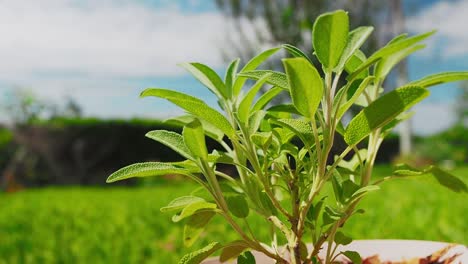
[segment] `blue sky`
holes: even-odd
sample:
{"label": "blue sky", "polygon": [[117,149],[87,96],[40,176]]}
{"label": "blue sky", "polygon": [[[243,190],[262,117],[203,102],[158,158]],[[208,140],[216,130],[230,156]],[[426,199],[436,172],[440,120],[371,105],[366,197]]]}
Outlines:
{"label": "blue sky", "polygon": [[[205,99],[211,104],[215,104],[214,97],[175,64],[188,61],[199,61],[223,71],[225,65],[220,52],[226,44],[225,33],[230,24],[216,8],[212,0],[143,0],[139,1],[121,0],[44,0],[40,1],[13,0],[0,2],[0,93],[4,94],[16,87],[30,88],[41,99],[58,102],[67,96],[74,97],[82,107],[86,115],[107,118],[151,117],[162,118],[181,114],[180,110],[166,102],[154,99],[138,99],[139,92],[147,87],[168,87],[189,93]],[[428,1],[405,1],[408,15],[407,28],[411,33],[421,33],[435,28],[439,30],[437,36],[427,42],[429,48],[410,59],[410,79],[415,79],[429,73],[452,70],[468,70],[468,34],[463,25],[468,25],[468,1]],[[421,134],[433,133],[449,126],[454,121],[453,106],[458,91],[456,83],[432,89],[432,96],[423,104],[415,108],[416,113],[414,123],[415,131]]]}

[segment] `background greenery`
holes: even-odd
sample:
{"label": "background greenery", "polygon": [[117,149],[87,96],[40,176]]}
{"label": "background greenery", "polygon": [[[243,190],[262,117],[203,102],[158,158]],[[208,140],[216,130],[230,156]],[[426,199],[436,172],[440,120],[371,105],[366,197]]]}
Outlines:
{"label": "background greenery", "polygon": [[[150,186],[130,187],[70,187],[34,189],[10,194],[0,193],[0,263],[161,263],[176,263],[183,254],[190,251],[183,247],[181,236],[183,229],[182,224],[175,225],[170,221],[171,216],[160,213],[159,209],[175,197],[188,194],[194,189],[195,185],[184,180],[159,180]],[[468,207],[465,194],[453,193],[435,183],[430,177],[420,179],[402,179],[384,183],[380,191],[369,194],[361,204],[361,208],[368,209],[365,214],[351,219],[344,228],[346,233],[357,239],[390,238],[436,240],[468,244],[468,231],[466,227],[466,214]],[[222,220],[215,218],[201,240],[192,247],[198,248],[210,241],[226,241],[237,237]],[[263,224],[255,220],[251,227],[257,232],[261,232],[263,237],[268,236]],[[454,174],[467,181],[468,166],[454,170]],[[376,171],[376,177],[380,177],[390,172],[389,167],[379,166]]]}

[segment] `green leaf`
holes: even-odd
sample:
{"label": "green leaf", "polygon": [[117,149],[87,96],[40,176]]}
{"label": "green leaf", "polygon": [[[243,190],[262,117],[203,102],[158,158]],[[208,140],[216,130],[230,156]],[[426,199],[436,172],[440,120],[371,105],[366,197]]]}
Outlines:
{"label": "green leaf", "polygon": [[310,62],[313,63],[311,59],[302,51],[298,48],[292,45],[288,44],[283,44],[282,47],[288,51],[293,57],[301,57],[306,59]]}
{"label": "green leaf", "polygon": [[301,139],[304,143],[305,144],[310,147],[314,144],[314,138],[313,131],[311,127],[308,123],[301,120],[295,119],[280,119],[278,120],[271,120],[272,123],[279,125],[286,128],[290,130]]}
{"label": "green leaf", "polygon": [[157,162],[147,162],[143,163],[138,163],[130,165],[120,169],[112,174],[107,178],[106,182],[109,183],[135,177],[163,176],[169,174],[179,174],[189,176],[193,176],[189,171],[184,168],[167,163]]}
{"label": "green leaf", "polygon": [[458,81],[464,80],[468,80],[468,74],[467,70],[462,72],[447,72],[439,73],[427,76],[415,81],[410,82],[408,85],[413,85],[422,87],[426,88],[432,86],[444,83]]}
{"label": "green leaf", "polygon": [[391,55],[409,47],[414,44],[423,40],[435,33],[435,30],[427,33],[422,34],[400,40],[393,43],[385,46],[376,52],[368,58],[365,62],[361,64],[359,68],[354,71],[347,79],[350,80],[354,79],[361,71],[367,69],[368,67],[381,59]]}
{"label": "green leaf", "polygon": [[345,235],[341,232],[339,231],[335,234],[334,241],[335,243],[341,245],[347,245],[351,243],[353,239]]}
{"label": "green leaf", "polygon": [[183,130],[183,136],[185,144],[193,156],[197,158],[202,158],[200,159],[205,160],[208,158],[208,154],[205,141],[205,137],[201,122],[197,118],[195,120],[185,126]]}
{"label": "green leaf", "polygon": [[163,130],[155,130],[147,133],[145,136],[156,141],[165,145],[175,151],[182,156],[188,159],[193,159],[193,157],[190,153],[190,152],[186,145],[185,145],[183,137],[179,134],[175,132]]}
{"label": "green leaf", "polygon": [[280,93],[284,90],[278,87],[273,87],[273,88],[264,93],[256,102],[252,108],[252,111],[256,111],[264,109],[269,102]]}
{"label": "green leaf", "polygon": [[322,98],[323,92],[323,83],[319,74],[313,65],[303,58],[293,58],[289,59],[284,59],[283,62],[290,87],[291,98],[293,103],[299,112],[306,117],[314,120],[314,116]]}
{"label": "green leaf", "polygon": [[345,48],[338,64],[336,67],[336,71],[341,71],[344,67],[346,63],[364,43],[370,35],[374,29],[373,27],[359,27],[353,30],[354,31],[349,32],[347,44]]}
{"label": "green leaf", "polygon": [[237,264],[255,264],[256,262],[255,258],[251,252],[249,251],[247,251],[243,253],[237,258]]}
{"label": "green leaf", "polygon": [[345,252],[340,252],[344,255],[354,264],[362,264],[362,260],[358,252],[352,251],[343,251]]}
{"label": "green leaf", "polygon": [[398,115],[406,110],[429,95],[428,90],[415,86],[406,86],[397,89],[384,95],[365,108],[352,119],[346,129],[344,137],[345,141],[348,145],[355,145],[371,133],[372,131],[385,125]]}
{"label": "green leaf", "polygon": [[195,214],[197,214],[203,212],[216,212],[217,205],[216,204],[203,201],[199,201],[201,202],[192,203],[183,208],[183,210],[178,214],[173,216],[172,219],[173,222],[178,222],[182,220]]}
{"label": "green leaf", "polygon": [[226,202],[228,206],[230,213],[239,218],[246,218],[249,214],[249,208],[246,200],[244,196],[239,194],[227,194],[225,197]]}
{"label": "green leaf", "polygon": [[353,81],[350,86],[349,89],[346,90],[342,96],[347,96],[348,98],[344,103],[339,106],[336,116],[337,119],[341,119],[341,118],[346,112],[356,101],[362,93],[375,78],[376,77],[370,76],[369,76],[363,80],[358,79],[358,80]]}
{"label": "green leaf", "polygon": [[221,248],[222,248],[222,245],[218,242],[214,242],[210,244],[203,248],[193,252],[185,255],[179,262],[179,264],[198,264],[200,263],[207,258],[212,254]]}
{"label": "green leaf", "polygon": [[215,214],[214,212],[204,211],[206,212],[201,212],[190,216],[184,226],[184,234],[183,232],[184,240],[184,244],[187,248],[188,247],[192,246],[194,242],[198,239],[200,235],[203,231],[204,230],[206,225],[208,224]]}
{"label": "green leaf", "polygon": [[225,262],[232,259],[237,258],[244,251],[249,248],[249,246],[245,241],[241,240],[237,240],[230,243],[225,246],[221,252],[219,259],[220,262]]}
{"label": "green leaf", "polygon": [[289,86],[287,78],[285,74],[280,72],[268,70],[253,70],[255,71],[242,72],[237,76],[244,77],[255,80],[259,80],[267,76],[266,82],[273,85],[274,86],[279,87],[285,90],[289,90]]}
{"label": "green leaf", "polygon": [[235,132],[226,117],[217,111],[210,107],[205,103],[201,100],[195,97],[182,93],[170,90],[164,89],[153,88],[149,88],[142,92],[141,97],[153,96],[163,98],[177,105],[187,111],[211,124],[217,127],[230,138],[235,137]]}
{"label": "green leaf", "polygon": [[[244,66],[240,72],[241,73],[242,73],[254,70],[262,63],[271,56],[282,48],[278,47],[277,47],[275,48],[269,49],[259,54],[253,58]],[[241,78],[237,78],[234,83],[233,90],[233,96],[237,96],[242,89],[243,86],[247,78],[243,77]]]}
{"label": "green leaf", "polygon": [[199,63],[181,63],[180,65],[188,71],[198,80],[204,85],[219,98],[228,98],[228,93],[226,87],[221,79],[214,70],[203,64]]}
{"label": "green leaf", "polygon": [[264,119],[266,114],[266,111],[261,110],[251,113],[251,115],[249,117],[248,126],[250,135],[256,132],[259,128],[261,124],[261,123]]}
{"label": "green leaf", "polygon": [[[201,123],[204,131],[207,136],[219,142],[223,140],[224,134],[222,131],[215,126],[210,123],[209,123],[204,120],[200,120]],[[196,117],[189,115],[184,115],[165,120],[164,123],[171,124],[179,126],[184,126],[189,123],[193,121]]]}
{"label": "green leaf", "polygon": [[225,75],[225,84],[227,91],[228,97],[231,98],[232,96],[232,91],[234,82],[236,79],[237,70],[240,62],[240,61],[239,57],[238,59],[232,61],[228,67],[228,68]]}
{"label": "green leaf", "polygon": [[266,74],[259,79],[247,93],[240,103],[238,109],[238,116],[240,120],[240,121],[245,123],[249,120],[248,119],[250,113],[250,109],[255,97],[267,80],[269,78],[270,74]]}
{"label": "green leaf", "polygon": [[[361,50],[357,50],[348,60],[345,65],[345,69],[348,74],[354,73],[367,59],[365,55]],[[365,69],[361,69],[360,73],[359,73],[352,79],[362,79],[366,78],[369,74],[369,70],[367,68]],[[348,77],[347,80],[351,80]]]}
{"label": "green leaf", "polygon": [[437,167],[431,167],[430,172],[440,184],[446,187],[455,192],[463,192],[467,193],[468,192],[468,188],[466,184],[462,181],[453,175]]}
{"label": "green leaf", "polygon": [[300,115],[300,114],[295,106],[291,104],[277,104],[267,109],[267,110],[269,113],[274,112],[279,112],[295,114]]}
{"label": "green leaf", "polygon": [[407,57],[411,54],[421,49],[425,48],[426,45],[416,45],[407,48],[389,56],[382,59],[377,63],[375,68],[374,73],[377,78],[383,78],[388,75],[391,70],[392,70],[394,66]]}
{"label": "green leaf", "polygon": [[347,13],[341,9],[336,11],[322,14],[316,20],[313,27],[313,44],[316,56],[327,71],[331,71],[339,62],[348,41],[349,23],[349,19]]}
{"label": "green leaf", "polygon": [[357,190],[352,196],[350,200],[350,201],[354,201],[357,199],[362,197],[369,192],[374,191],[376,191],[380,189],[380,187],[376,185],[369,185],[364,187],[363,187]]}
{"label": "green leaf", "polygon": [[170,202],[167,206],[160,208],[160,211],[163,212],[177,211],[181,210],[190,204],[199,202],[203,202],[206,201],[202,198],[194,196],[183,196],[175,199]]}

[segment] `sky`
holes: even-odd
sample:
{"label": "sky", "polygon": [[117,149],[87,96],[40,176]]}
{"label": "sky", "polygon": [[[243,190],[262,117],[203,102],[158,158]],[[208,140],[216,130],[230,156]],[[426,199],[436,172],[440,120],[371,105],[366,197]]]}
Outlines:
{"label": "sky", "polygon": [[[200,97],[215,106],[215,98],[177,64],[183,62],[199,61],[223,72],[226,66],[220,52],[226,44],[225,33],[230,23],[217,9],[212,0],[142,0],[138,1],[122,0],[0,0],[0,96],[0,103],[11,90],[20,87],[32,90],[38,98],[52,102],[61,102],[67,97],[73,97],[83,109],[85,115],[103,118],[164,118],[181,114],[181,110],[164,101],[151,98],[139,99],[138,95],[144,88],[151,87],[171,88]],[[407,30],[414,34],[437,29],[437,35],[427,42],[428,48],[409,59],[409,79],[413,80],[430,73],[453,70],[468,70],[468,32],[463,25],[468,25],[468,1],[423,1],[417,0],[407,7],[408,11]],[[417,134],[431,134],[449,127],[455,120],[453,108],[458,91],[457,84],[448,84],[432,89],[431,97],[415,108],[414,127]]]}

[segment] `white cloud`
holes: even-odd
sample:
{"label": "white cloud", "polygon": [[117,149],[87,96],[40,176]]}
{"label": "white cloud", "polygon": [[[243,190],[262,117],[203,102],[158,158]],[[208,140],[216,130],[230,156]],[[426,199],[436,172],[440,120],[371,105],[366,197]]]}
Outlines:
{"label": "white cloud", "polygon": [[411,120],[413,129],[416,134],[423,135],[428,135],[437,133],[445,130],[453,126],[456,121],[456,116],[455,112],[454,105],[449,103],[440,103],[426,102],[417,105],[410,110],[415,112],[415,113]]}
{"label": "white cloud", "polygon": [[466,25],[468,25],[468,1],[464,0],[459,0],[457,1],[440,1],[422,10],[415,15],[408,18],[407,22],[407,26],[410,31],[421,33],[435,29],[438,30],[435,38],[429,41],[430,53],[426,52],[426,54],[431,54],[434,52],[440,52],[443,58],[468,55],[468,32],[466,29]]}
{"label": "white cloud", "polygon": [[219,13],[187,13],[173,7],[163,8],[148,7],[137,1],[93,1],[47,0],[36,1],[15,0],[15,1],[0,1],[0,80],[22,79],[41,74],[75,74],[105,76],[132,77],[163,75],[173,75],[182,72],[175,64],[186,61],[201,61],[215,67],[222,65],[220,53],[221,46],[219,41],[224,35],[225,18]]}

